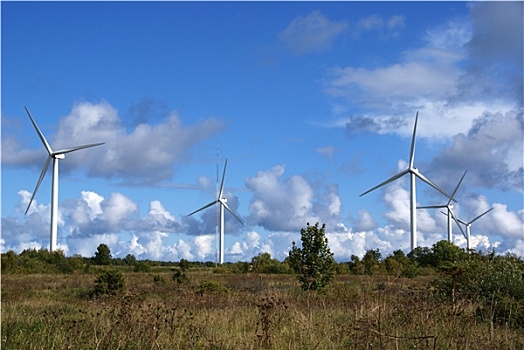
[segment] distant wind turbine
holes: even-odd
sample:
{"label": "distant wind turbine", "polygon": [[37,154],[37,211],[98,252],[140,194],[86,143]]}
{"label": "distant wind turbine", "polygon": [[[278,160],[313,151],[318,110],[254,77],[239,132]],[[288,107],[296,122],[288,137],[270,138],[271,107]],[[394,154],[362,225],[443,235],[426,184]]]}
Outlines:
{"label": "distant wind turbine", "polygon": [[40,185],[47,171],[51,158],[53,161],[52,188],[51,199],[51,213],[50,236],[50,251],[53,252],[56,248],[57,242],[58,220],[58,186],[59,164],[59,160],[65,158],[65,154],[86,148],[98,146],[105,143],[98,143],[79,146],[53,151],[49,144],[35,122],[26,106],[25,109],[32,123],[48,153],[48,156],[41,173],[26,210],[24,214],[27,214]]}
{"label": "distant wind turbine", "polygon": [[443,190],[427,178],[414,167],[414,159],[415,147],[416,131],[418,119],[418,113],[417,111],[411,145],[409,168],[395,175],[376,186],[359,195],[362,196],[372,191],[398,179],[407,174],[410,174],[410,211],[411,233],[411,250],[414,250],[417,246],[416,214],[416,179],[417,177],[447,197],[455,201],[452,196],[449,195]]}
{"label": "distant wind turbine", "polygon": [[[456,219],[457,223],[457,224],[461,230],[467,241],[467,250],[468,252],[471,248],[470,237],[471,239],[471,227],[472,223],[479,219],[483,216],[489,212],[494,209],[493,207],[489,209],[468,222],[462,220],[458,218],[454,217]],[[463,224],[466,228],[466,232],[465,235],[462,229],[458,223],[459,223]],[[446,213],[441,212],[444,214]]]}
{"label": "distant wind turbine", "polygon": [[220,225],[219,248],[219,264],[223,264],[224,260],[224,208],[228,211],[244,226],[244,223],[230,208],[227,204],[227,199],[223,195],[224,183],[226,171],[227,163],[227,159],[226,159],[223,172],[220,189],[218,193],[217,199],[204,206],[197,210],[189,214],[188,216],[192,215],[216,204],[220,204]]}
{"label": "distant wind turbine", "polygon": [[[447,204],[442,205],[422,206],[417,207],[417,209],[421,209],[425,208],[426,209],[447,208],[447,213],[448,221],[447,219],[448,233],[448,242],[452,243],[452,219],[455,220],[459,228],[462,230],[458,222],[456,217],[453,212],[453,208],[452,199],[449,199],[447,203]],[[460,185],[464,178],[467,172],[467,170],[466,170],[454,190],[451,196],[453,199],[456,194]]]}

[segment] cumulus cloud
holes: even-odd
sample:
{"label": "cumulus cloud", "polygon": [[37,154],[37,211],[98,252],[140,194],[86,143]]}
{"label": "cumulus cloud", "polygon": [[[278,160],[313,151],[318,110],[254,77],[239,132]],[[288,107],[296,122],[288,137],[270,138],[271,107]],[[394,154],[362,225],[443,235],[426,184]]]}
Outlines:
{"label": "cumulus cloud", "polygon": [[523,171],[524,147],[522,141],[524,137],[524,127],[522,114],[515,111],[508,112],[486,113],[475,119],[471,128],[468,133],[460,133],[454,136],[450,145],[446,148],[431,161],[430,168],[436,169],[435,180],[444,183],[449,189],[451,180],[455,177],[456,169],[469,169],[466,181],[478,186],[489,188],[497,188],[503,190],[513,190],[522,192],[524,188],[523,181],[524,175]]}
{"label": "cumulus cloud", "polygon": [[[245,183],[247,188],[253,192],[253,197],[249,205],[250,216],[248,220],[251,224],[261,226],[271,231],[296,231],[305,226],[307,222],[315,223],[320,221],[325,222],[330,221],[328,217],[324,218],[319,218],[319,212],[326,208],[329,213],[337,215],[339,209],[339,205],[337,195],[328,195],[326,203],[314,203],[314,191],[310,184],[304,177],[297,175],[292,176],[286,179],[283,176],[286,168],[282,165],[278,165],[266,171],[260,171],[253,177],[246,178]],[[320,206],[315,210],[316,205]]]}
{"label": "cumulus cloud", "polygon": [[[448,138],[460,133],[466,134],[476,119],[486,113],[507,113],[511,111],[522,112],[523,96],[523,58],[522,3],[472,3],[470,18],[457,18],[427,30],[422,36],[423,45],[403,52],[399,61],[389,65],[370,67],[344,66],[329,68],[325,82],[325,93],[336,101],[337,111],[343,102],[359,113],[328,124],[344,127],[351,132],[364,131],[382,133],[395,133],[405,136],[409,135],[412,117],[418,110],[424,119],[419,135],[423,137]],[[371,28],[381,23],[380,19],[371,17],[365,22]]]}
{"label": "cumulus cloud", "polygon": [[[204,119],[192,125],[185,126],[177,112],[168,112],[161,121],[155,124],[138,124],[127,128],[122,122],[117,110],[107,102],[93,103],[83,101],[75,104],[69,114],[60,118],[55,135],[45,135],[51,145],[55,149],[105,141],[105,145],[68,154],[66,160],[61,163],[61,171],[68,172],[82,168],[87,169],[88,175],[114,179],[124,182],[138,184],[157,184],[171,179],[175,172],[174,163],[184,159],[188,150],[194,145],[224,129],[226,124],[215,118]],[[28,151],[11,139],[2,140],[2,165],[31,165],[40,166],[45,158],[43,149]],[[34,115],[38,124],[37,111]]]}
{"label": "cumulus cloud", "polygon": [[300,16],[294,19],[279,35],[280,40],[289,50],[295,54],[300,55],[313,52],[320,52],[330,49],[336,37],[344,31],[347,27],[347,23],[343,21],[334,21],[329,19],[319,11],[314,11],[309,14],[304,16]]}

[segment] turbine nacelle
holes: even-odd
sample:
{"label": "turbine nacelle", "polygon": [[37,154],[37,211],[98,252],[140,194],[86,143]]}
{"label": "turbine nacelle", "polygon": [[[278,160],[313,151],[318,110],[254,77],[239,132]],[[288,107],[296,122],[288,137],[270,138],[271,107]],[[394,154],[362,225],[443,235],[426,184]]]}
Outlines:
{"label": "turbine nacelle", "polygon": [[53,157],[55,159],[65,159],[65,154],[61,153],[59,154],[54,154]]}

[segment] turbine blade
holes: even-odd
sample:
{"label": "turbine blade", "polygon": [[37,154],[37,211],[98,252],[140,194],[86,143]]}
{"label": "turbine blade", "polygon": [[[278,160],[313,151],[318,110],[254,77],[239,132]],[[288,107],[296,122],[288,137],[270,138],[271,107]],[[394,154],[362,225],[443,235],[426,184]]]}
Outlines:
{"label": "turbine blade", "polygon": [[414,171],[415,175],[435,189],[447,197],[451,200],[456,202],[456,201],[453,197],[448,194],[438,186],[426,177],[421,173],[417,171]]}
{"label": "turbine blade", "polygon": [[52,158],[51,156],[48,156],[41,173],[34,190],[24,215],[26,215],[38,190],[41,183],[46,173],[50,162]]}
{"label": "turbine blade", "polygon": [[230,209],[226,202],[224,202],[220,200],[220,203],[235,217],[243,226],[244,224],[244,222]]}
{"label": "turbine blade", "polygon": [[472,220],[470,221],[470,225],[471,224],[475,221],[479,219],[481,217],[489,212],[494,209],[493,207],[483,213],[479,215]]}
{"label": "turbine blade", "polygon": [[389,183],[394,181],[403,176],[409,172],[409,168],[408,170],[403,171],[393,176],[376,186],[361,194],[360,193],[360,197],[363,196],[368,193],[371,192],[376,189]]}
{"label": "turbine blade", "polygon": [[226,158],[223,173],[223,174],[221,182],[220,190],[219,192],[218,199],[222,198],[224,184],[226,171],[227,164],[227,160]]}
{"label": "turbine blade", "polygon": [[83,149],[97,146],[105,144],[102,141],[102,143],[98,143],[90,144],[79,146],[68,148],[53,152],[53,155],[62,154],[64,154],[72,152]]}
{"label": "turbine blade", "polygon": [[420,209],[431,209],[444,208],[448,207],[445,205],[434,205],[430,206],[418,206],[415,208]]}
{"label": "turbine blade", "polygon": [[38,135],[45,147],[49,155],[51,155],[53,152],[49,144],[45,138],[43,134],[38,127],[35,121],[26,106],[25,109]]}
{"label": "turbine blade", "polygon": [[456,194],[460,185],[464,178],[467,172],[467,170],[466,170],[458,183],[456,187],[451,196],[452,198],[449,199],[448,204],[449,205]]}
{"label": "turbine blade", "polygon": [[190,216],[198,212],[208,208],[209,207],[210,207],[220,201],[216,200],[212,202],[211,202],[208,204],[193,212],[187,215]]}
{"label": "turbine blade", "polygon": [[458,227],[462,233],[465,238],[467,239],[467,235],[466,234],[463,230],[458,219],[454,214],[451,208],[449,210],[450,214]]}
{"label": "turbine blade", "polygon": [[412,138],[409,162],[409,168],[413,168],[414,164],[415,143],[416,137],[416,133],[418,118],[418,112],[417,110],[416,117],[414,127],[413,135]]}

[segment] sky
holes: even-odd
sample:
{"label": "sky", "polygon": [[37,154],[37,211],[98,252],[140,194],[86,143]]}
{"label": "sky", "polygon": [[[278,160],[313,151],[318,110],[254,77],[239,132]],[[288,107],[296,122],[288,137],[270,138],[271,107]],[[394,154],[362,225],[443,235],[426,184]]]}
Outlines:
{"label": "sky", "polygon": [[[349,261],[352,255],[362,257],[368,249],[379,249],[384,257],[396,250],[410,251],[409,180],[406,176],[361,197],[363,193],[408,166],[412,132],[418,111],[415,166],[442,189],[451,194],[466,169],[466,175],[455,197],[454,210],[459,219],[469,221],[488,209],[494,209],[471,225],[471,248],[484,252],[524,254],[523,155],[523,2],[21,2],[1,1],[1,251],[49,248],[51,173],[47,173],[28,212],[24,215],[47,155],[25,111],[26,106],[54,149],[100,142],[104,145],[67,154],[60,164],[58,247],[68,255],[94,256],[99,243],[107,244],[114,258],[132,254],[139,259],[217,261],[217,208],[187,215],[215,199],[226,158],[228,162],[223,195],[245,225],[226,213],[225,262],[248,261],[263,251],[282,261],[306,224],[325,223],[330,249],[337,261]],[[418,209],[418,246],[429,247],[447,237],[447,218],[437,209]],[[447,197],[417,180],[417,205],[445,205]],[[454,224],[453,242],[464,249],[467,242]]]}

